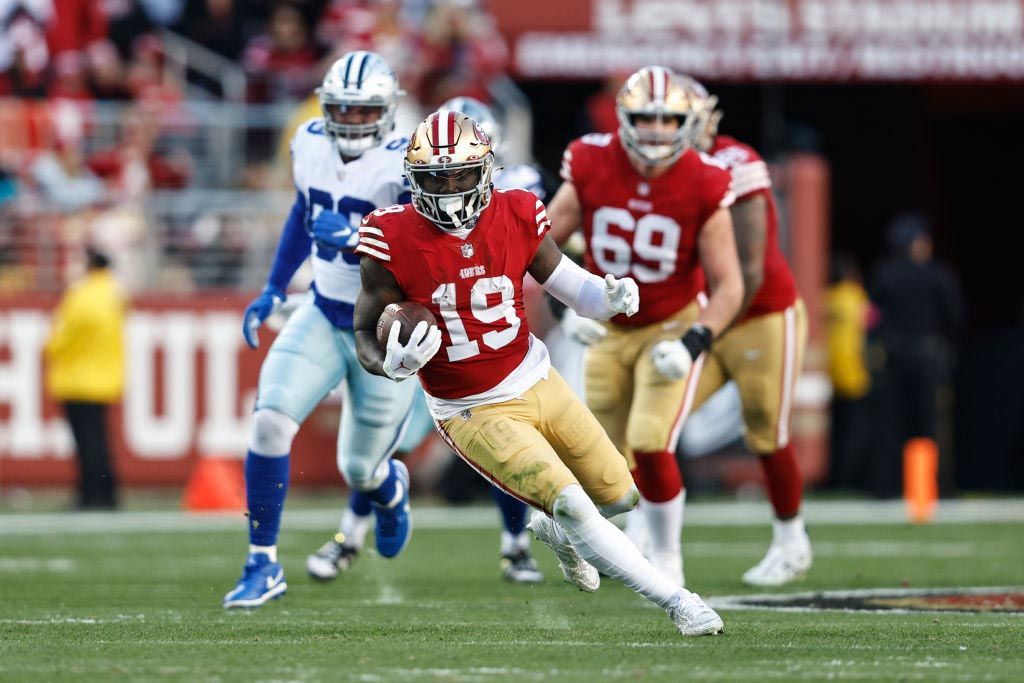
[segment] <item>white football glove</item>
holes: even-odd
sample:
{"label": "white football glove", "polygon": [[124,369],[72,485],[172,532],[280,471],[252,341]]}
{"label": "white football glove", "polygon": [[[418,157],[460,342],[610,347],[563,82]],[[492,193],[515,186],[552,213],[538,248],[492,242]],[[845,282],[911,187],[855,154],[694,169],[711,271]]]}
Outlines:
{"label": "white football glove", "polygon": [[568,337],[585,346],[589,346],[607,337],[607,329],[597,321],[578,315],[572,308],[567,308],[560,322],[563,331]]}
{"label": "white football glove", "polygon": [[399,342],[401,323],[395,320],[390,328],[383,365],[383,370],[388,377],[396,381],[402,381],[415,374],[437,353],[441,345],[441,333],[436,325],[430,325],[425,321],[420,321],[412,331],[408,343],[404,345]]}
{"label": "white football glove", "polygon": [[655,367],[659,373],[668,379],[674,381],[682,379],[691,371],[693,360],[689,352],[679,339],[661,341],[654,346],[651,353]]}
{"label": "white football glove", "polygon": [[608,273],[605,277],[605,299],[610,308],[617,313],[624,313],[628,316],[635,314],[639,308],[639,295],[638,288],[634,280],[629,277],[618,279]]}

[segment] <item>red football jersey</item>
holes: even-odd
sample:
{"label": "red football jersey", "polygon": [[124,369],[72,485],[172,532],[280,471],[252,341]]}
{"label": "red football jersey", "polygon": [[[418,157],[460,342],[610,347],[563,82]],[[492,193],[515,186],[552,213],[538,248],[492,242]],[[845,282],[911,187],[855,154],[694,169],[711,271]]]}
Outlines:
{"label": "red football jersey", "polygon": [[378,261],[393,274],[403,293],[403,298],[426,306],[436,317],[442,333],[442,348],[418,374],[428,394],[441,399],[457,399],[476,395],[494,388],[519,367],[528,353],[530,332],[523,305],[523,279],[550,225],[542,202],[531,192],[520,190],[496,191],[475,227],[465,239],[444,232],[408,205],[396,205],[368,213],[360,229],[360,244],[355,251]]}
{"label": "red football jersey", "polygon": [[762,315],[784,310],[795,302],[797,293],[794,279],[779,245],[777,211],[771,188],[771,183],[766,164],[753,148],[730,137],[719,134],[709,154],[729,168],[733,178],[732,188],[738,202],[760,194],[765,197],[767,206],[767,227],[762,285],[753,298],[741,321]]}
{"label": "red football jersey", "polygon": [[706,285],[698,258],[697,241],[702,226],[720,208],[729,206],[733,200],[729,172],[708,157],[690,149],[662,175],[652,179],[643,177],[632,166],[617,134],[590,134],[572,142],[564,154],[561,175],[574,184],[581,203],[584,234],[587,244],[585,266],[595,274],[633,277],[639,286],[640,310],[633,316],[617,315],[611,320],[619,325],[639,327],[665,320],[688,305]]}

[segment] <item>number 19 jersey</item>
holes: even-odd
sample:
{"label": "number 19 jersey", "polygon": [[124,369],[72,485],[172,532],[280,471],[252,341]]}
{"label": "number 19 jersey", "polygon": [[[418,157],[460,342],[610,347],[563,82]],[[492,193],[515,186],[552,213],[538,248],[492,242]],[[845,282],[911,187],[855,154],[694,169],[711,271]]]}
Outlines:
{"label": "number 19 jersey", "polygon": [[645,178],[634,169],[617,134],[589,134],[571,143],[564,154],[561,172],[563,179],[573,183],[581,204],[584,235],[587,245],[584,265],[595,274],[633,277],[639,286],[640,310],[631,318],[621,314],[612,318],[612,322],[622,326],[639,327],[666,320],[689,304],[706,285],[698,257],[697,244],[701,227],[718,209],[730,206],[735,199],[730,189],[731,176],[724,166],[692,149],[687,151],[663,174],[656,178]]}
{"label": "number 19 jersey", "polygon": [[472,230],[462,237],[443,231],[415,211],[411,205],[397,205],[371,212],[363,221],[357,253],[375,260],[392,273],[406,299],[424,305],[436,316],[442,335],[442,348],[418,374],[426,392],[428,405],[436,419],[445,419],[472,405],[505,401],[519,396],[548,374],[549,360],[545,346],[530,333],[523,305],[523,279],[550,225],[542,201],[526,190],[498,190]]}

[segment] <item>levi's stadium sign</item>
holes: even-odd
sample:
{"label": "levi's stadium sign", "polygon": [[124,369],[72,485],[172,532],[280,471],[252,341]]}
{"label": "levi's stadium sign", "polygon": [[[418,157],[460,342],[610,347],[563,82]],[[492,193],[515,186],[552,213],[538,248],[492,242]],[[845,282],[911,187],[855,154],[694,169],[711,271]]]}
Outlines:
{"label": "levi's stadium sign", "polygon": [[966,80],[1024,79],[1024,0],[559,0],[523,0],[491,3],[502,30],[513,47],[515,69],[522,78],[598,78],[630,71],[644,64],[659,64],[711,80],[813,80],[817,81]]}

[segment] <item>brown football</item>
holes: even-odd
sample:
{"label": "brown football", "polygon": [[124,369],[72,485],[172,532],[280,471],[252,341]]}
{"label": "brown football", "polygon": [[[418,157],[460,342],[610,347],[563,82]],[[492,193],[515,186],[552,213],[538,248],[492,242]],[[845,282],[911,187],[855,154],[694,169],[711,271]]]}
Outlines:
{"label": "brown football", "polygon": [[425,321],[430,325],[436,324],[436,319],[429,309],[418,303],[410,301],[403,301],[388,305],[378,320],[376,331],[376,335],[379,345],[382,350],[386,348],[388,336],[394,321],[399,321],[401,325],[399,340],[403,345],[407,343],[413,330],[419,322]]}

